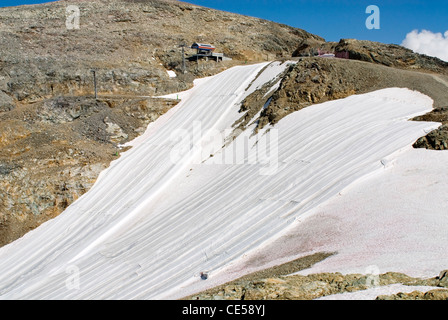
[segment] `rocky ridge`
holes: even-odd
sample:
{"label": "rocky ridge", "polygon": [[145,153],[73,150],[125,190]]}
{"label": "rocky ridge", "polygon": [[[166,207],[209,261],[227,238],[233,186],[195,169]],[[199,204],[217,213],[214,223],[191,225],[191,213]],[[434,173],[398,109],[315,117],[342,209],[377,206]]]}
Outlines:
{"label": "rocky ridge", "polygon": [[338,294],[355,292],[395,284],[410,286],[435,287],[431,290],[426,292],[415,291],[411,293],[400,293],[393,295],[386,295],[378,296],[376,300],[446,300],[448,296],[448,271],[442,271],[439,276],[433,278],[425,279],[411,277],[401,273],[390,272],[382,274],[352,274],[330,273],[312,274],[305,276],[294,273],[309,267],[335,253],[317,253],[290,262],[261,271],[253,273],[211,289],[183,298],[187,300],[312,300]]}
{"label": "rocky ridge", "polygon": [[294,275],[246,281],[238,281],[234,283],[224,285],[197,295],[189,297],[190,300],[312,300],[332,295],[355,292],[370,289],[374,287],[386,286],[394,284],[402,284],[406,286],[420,286],[425,287],[429,286],[440,287],[440,289],[435,289],[425,292],[425,288],[420,291],[415,291],[411,293],[398,293],[394,295],[379,295],[376,300],[448,300],[448,287],[437,278],[425,279],[412,278],[404,274],[390,272],[384,274],[372,276],[372,275],[353,274],[345,275],[338,273],[333,273],[315,274],[306,276]]}
{"label": "rocky ridge", "polygon": [[448,62],[443,61],[438,58],[416,53],[409,49],[395,44],[385,44],[366,40],[348,39],[342,39],[338,42],[327,42],[315,39],[305,39],[297,48],[292,55],[296,57],[312,56],[317,54],[319,49],[322,53],[333,53],[337,55],[341,53],[347,53],[349,59],[363,61],[390,67],[418,71],[430,72],[448,75]]}
{"label": "rocky ridge", "polygon": [[[431,97],[434,101],[435,110],[430,114],[413,119],[423,121],[436,121],[446,123],[447,117],[447,110],[444,106],[448,105],[447,85],[437,77],[444,76],[384,66],[356,60],[336,59],[328,59],[316,57],[308,57],[304,58],[296,58],[296,64],[291,63],[289,67],[280,78],[278,88],[270,91],[274,84],[269,84],[253,93],[243,101],[240,111],[244,115],[236,122],[238,129],[244,129],[258,112],[256,132],[268,124],[274,125],[283,118],[289,114],[311,105],[324,102],[347,97],[354,94],[360,94],[391,87],[401,87],[419,91]],[[430,134],[427,139],[431,141],[432,135],[437,135],[437,142],[433,143],[441,148],[448,142],[446,126],[442,126],[436,131]],[[424,147],[431,147],[429,144]]]}

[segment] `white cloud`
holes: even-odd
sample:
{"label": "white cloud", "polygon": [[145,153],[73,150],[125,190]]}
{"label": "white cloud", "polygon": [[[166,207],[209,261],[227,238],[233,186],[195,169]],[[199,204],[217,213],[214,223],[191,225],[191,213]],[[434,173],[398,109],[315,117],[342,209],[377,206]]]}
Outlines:
{"label": "white cloud", "polygon": [[427,30],[423,30],[420,32],[417,30],[413,30],[412,32],[408,33],[406,37],[403,41],[401,45],[414,51],[418,53],[436,57],[448,62],[448,30],[444,34],[440,33],[434,33]]}

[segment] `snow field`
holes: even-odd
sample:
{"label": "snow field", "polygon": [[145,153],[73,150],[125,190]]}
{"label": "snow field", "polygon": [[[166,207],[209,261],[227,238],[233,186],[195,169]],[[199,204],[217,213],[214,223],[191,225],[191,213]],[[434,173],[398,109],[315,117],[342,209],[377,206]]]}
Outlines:
{"label": "snow field", "polygon": [[[17,241],[0,249],[0,297],[4,299],[155,299],[178,298],[225,279],[229,268],[240,263],[250,254],[272,243],[295,223],[354,183],[381,170],[426,131],[436,128],[440,124],[406,121],[411,117],[431,111],[432,100],[422,94],[405,89],[393,88],[308,107],[281,120],[277,125],[253,137],[251,126],[224,149],[221,139],[209,139],[219,133],[225,139],[230,133],[229,127],[240,117],[239,104],[245,97],[268,81],[277,84],[276,78],[289,64],[274,63],[235,67],[215,76],[197,82],[194,88],[181,94],[182,102],[149,126],[145,133],[130,144],[134,146],[101,174],[93,188],[58,217],[46,223]],[[204,281],[199,278],[200,272],[209,272],[209,280]]]}

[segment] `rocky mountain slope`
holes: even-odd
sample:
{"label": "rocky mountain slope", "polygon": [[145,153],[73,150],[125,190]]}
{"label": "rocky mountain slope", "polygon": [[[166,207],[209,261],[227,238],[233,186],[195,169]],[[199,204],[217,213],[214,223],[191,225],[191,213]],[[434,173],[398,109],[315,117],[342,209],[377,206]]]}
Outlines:
{"label": "rocky mountain slope", "polygon": [[[44,222],[58,215],[92,186],[101,171],[123,151],[120,145],[140,135],[149,124],[177,104],[177,100],[151,98],[152,96],[181,91],[191,87],[194,79],[215,74],[235,65],[278,59],[294,59],[298,62],[285,71],[276,89],[268,93],[262,88],[248,97],[241,106],[242,117],[234,126],[243,130],[255,116],[259,129],[269,123],[274,124],[289,114],[309,105],[394,86],[405,87],[427,94],[434,100],[434,112],[413,120],[444,122],[443,126],[416,142],[415,146],[436,149],[448,149],[448,64],[438,59],[420,55],[399,46],[343,38],[339,43],[332,43],[302,30],[259,19],[214,10],[177,1],[159,0],[120,0],[62,1],[52,3],[0,9],[0,246],[9,243]],[[266,293],[281,289],[259,289],[280,286],[284,292],[289,280],[274,273],[267,276],[258,274],[259,278],[240,287],[222,289],[202,298],[240,298],[244,290],[244,298],[308,298],[322,296],[309,288],[315,288],[327,294],[339,292],[333,286],[354,288],[365,280],[361,275],[341,280],[339,275],[327,275],[323,278],[294,278],[295,287],[305,285],[309,293],[283,293],[275,297]],[[211,43],[232,60],[218,63],[211,61],[187,62],[186,73],[182,73],[181,44],[189,45],[195,41]],[[66,7],[74,4],[80,8],[80,28],[71,30],[66,27]],[[308,57],[317,50],[349,53],[351,60]],[[96,71],[99,97],[94,98],[92,69]],[[166,70],[175,71],[177,77],[170,77]],[[394,283],[387,274],[385,282]],[[442,283],[433,279],[431,285]]]}
{"label": "rocky mountain slope", "polygon": [[[0,13],[1,33],[1,89],[5,94],[18,101],[31,101],[63,94],[81,95],[92,93],[92,69],[97,69],[99,89],[101,93],[153,95],[182,90],[191,86],[192,79],[221,71],[222,67],[190,65],[188,76],[169,79],[165,69],[181,70],[181,55],[180,44],[190,45],[195,41],[215,44],[217,50],[240,62],[266,60],[290,55],[297,45],[306,38],[322,39],[305,31],[262,20],[214,10],[175,1],[151,0],[143,1],[109,0],[90,1],[59,1],[47,4],[7,8],[2,8]],[[67,29],[67,6],[78,5],[80,12],[79,29]]]}
{"label": "rocky mountain slope", "polygon": [[[143,132],[148,124],[176,104],[176,100],[151,99],[150,96],[181,91],[191,87],[195,78],[212,75],[234,65],[291,55],[300,42],[307,38],[322,39],[305,31],[267,21],[214,10],[176,1],[153,0],[143,1],[111,0],[59,1],[46,4],[5,8],[0,9],[0,220],[0,245],[13,241],[48,219],[56,216],[91,187],[100,172],[120,154],[119,144],[129,141]],[[195,41],[211,43],[233,60],[218,63],[210,61],[186,62],[187,73],[183,74],[180,44],[191,45]],[[79,29],[67,29],[67,7],[75,4],[80,10]],[[92,69],[96,71],[99,98],[95,101]],[[177,77],[170,77],[166,70],[176,71]],[[195,51],[186,48],[187,57]]]}

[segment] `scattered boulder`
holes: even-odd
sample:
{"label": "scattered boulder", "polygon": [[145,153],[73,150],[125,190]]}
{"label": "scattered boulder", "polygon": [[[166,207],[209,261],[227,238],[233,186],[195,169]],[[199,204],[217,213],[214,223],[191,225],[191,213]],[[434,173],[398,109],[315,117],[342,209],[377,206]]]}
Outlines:
{"label": "scattered boulder", "polygon": [[436,290],[431,290],[427,292],[414,291],[410,293],[403,293],[401,292],[396,294],[390,295],[381,295],[376,298],[376,300],[448,300],[448,290],[444,289],[434,289]]}
{"label": "scattered boulder", "polygon": [[111,142],[115,143],[119,143],[126,140],[129,136],[127,134],[123,132],[122,128],[118,125],[110,120],[108,116],[104,119],[104,123],[107,125],[106,132],[110,134],[110,138]]}
{"label": "scattered boulder", "polygon": [[442,287],[448,288],[448,270],[445,270],[441,272],[437,278],[438,282],[437,286]]}
{"label": "scattered boulder", "polygon": [[[371,281],[372,275],[331,273],[312,274],[307,276],[297,275],[292,275],[268,278],[263,278],[248,280],[236,280],[232,282],[186,298],[189,299],[214,300],[311,300],[330,295],[360,291],[380,286],[385,286],[393,284],[400,284],[412,286],[436,286],[437,282],[447,278],[448,271],[444,271],[438,278],[424,279],[414,278],[401,273],[390,272],[383,274],[375,275],[377,281]],[[400,293],[393,295],[386,295],[377,297],[378,300],[444,300],[448,299],[448,290],[442,289],[440,290],[431,290],[425,293],[417,291],[410,293]]]}
{"label": "scattered boulder", "polygon": [[13,99],[8,95],[5,93],[1,91],[0,92],[0,113],[5,112],[7,112],[12,110],[15,108],[15,104]]}
{"label": "scattered boulder", "polygon": [[423,148],[435,150],[448,150],[448,124],[446,124],[441,126],[437,129],[432,131],[425,136],[418,139],[414,144],[414,148]]}

